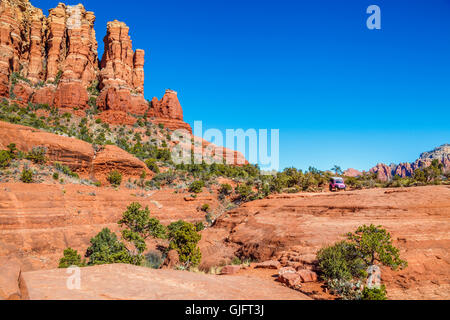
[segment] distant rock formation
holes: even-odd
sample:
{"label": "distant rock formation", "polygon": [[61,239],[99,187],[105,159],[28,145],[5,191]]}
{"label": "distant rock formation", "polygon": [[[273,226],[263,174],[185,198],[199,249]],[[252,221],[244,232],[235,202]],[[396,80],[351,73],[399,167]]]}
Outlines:
{"label": "distant rock formation", "polygon": [[347,177],[357,177],[362,175],[363,173],[355,169],[351,168],[350,168],[345,171],[344,171],[343,175]]}
{"label": "distant rock formation", "polygon": [[97,50],[98,46],[94,29],[95,17],[94,13],[86,10],[82,4],[71,6],[60,3],[45,16],[41,10],[32,6],[28,0],[3,0],[0,4],[0,97],[8,98],[23,106],[29,103],[44,104],[61,108],[85,110],[96,103],[99,110],[105,114],[101,116],[102,120],[114,124],[132,124],[136,121],[135,116],[148,115],[155,118],[155,123],[162,123],[171,129],[191,129],[183,120],[183,113],[176,94],[168,91],[160,101],[154,98],[151,104],[144,99],[144,73],[145,51],[138,49],[134,51],[129,33],[129,29],[125,23],[115,20],[107,23],[107,33],[104,39],[104,53],[100,62]]}
{"label": "distant rock formation", "polygon": [[377,178],[381,181],[390,181],[393,177],[397,176],[404,177],[409,177],[413,176],[415,170],[428,167],[430,166],[433,160],[437,160],[443,164],[443,169],[445,173],[450,171],[450,144],[445,144],[429,152],[422,153],[419,159],[412,163],[408,163],[392,164],[389,166],[385,164],[378,164],[369,172],[377,174]]}

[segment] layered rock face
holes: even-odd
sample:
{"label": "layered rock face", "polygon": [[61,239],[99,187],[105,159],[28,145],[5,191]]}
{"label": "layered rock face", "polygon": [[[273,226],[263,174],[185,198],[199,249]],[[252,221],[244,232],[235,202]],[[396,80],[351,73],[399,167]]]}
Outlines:
{"label": "layered rock face", "polygon": [[107,34],[104,39],[105,49],[100,65],[100,89],[102,90],[97,100],[97,104],[101,111],[111,110],[121,112],[127,112],[139,115],[144,115],[149,108],[149,106],[143,95],[144,91],[144,62],[145,52],[142,50],[133,51],[131,39],[129,35],[129,28],[122,22],[116,20],[108,23],[107,28]]}
{"label": "layered rock face", "polygon": [[88,96],[86,89],[97,77],[98,69],[97,44],[94,28],[95,17],[93,13],[85,10],[84,5],[68,6],[61,3],[54,9],[49,10],[49,16],[45,17],[40,9],[34,8],[27,0],[11,0],[0,3],[0,23],[1,35],[0,46],[1,56],[0,79],[0,96],[16,99],[18,103],[25,104],[29,102],[38,103],[44,103],[62,108],[87,108]]}
{"label": "layered rock face", "polygon": [[95,17],[93,12],[88,11],[81,5],[71,6],[60,3],[55,9],[50,9],[47,17],[38,9],[32,6],[28,0],[5,0],[0,2],[0,97],[9,98],[21,105],[29,103],[46,104],[60,108],[84,110],[96,103],[99,110],[103,112],[102,120],[114,124],[133,124],[136,120],[134,116],[141,116],[151,113],[157,123],[162,123],[170,129],[191,129],[183,120],[183,113],[176,94],[169,90],[160,101],[155,98],[153,102],[154,110],[150,112],[150,105],[144,97],[144,74],[145,52],[139,49],[134,51],[129,33],[129,29],[125,23],[115,20],[107,24],[107,33],[104,39],[105,50],[100,63],[97,51],[98,46],[94,29]]}
{"label": "layered rock face", "polygon": [[82,176],[93,179],[107,184],[107,176],[110,171],[114,169],[119,171],[126,177],[131,177],[135,178],[141,175],[144,170],[149,177],[153,174],[142,161],[116,146],[107,145],[103,149],[96,151],[91,144],[83,141],[71,138],[65,137],[23,126],[11,124],[0,121],[0,150],[5,150],[9,144],[15,143],[18,149],[25,152],[31,151],[34,147],[41,146],[47,149],[47,157],[50,162],[59,162],[69,167]]}

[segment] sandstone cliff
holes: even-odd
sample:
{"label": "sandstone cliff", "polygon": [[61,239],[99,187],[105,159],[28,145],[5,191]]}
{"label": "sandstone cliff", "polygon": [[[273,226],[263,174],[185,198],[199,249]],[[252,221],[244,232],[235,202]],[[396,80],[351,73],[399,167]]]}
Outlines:
{"label": "sandstone cliff", "polygon": [[0,97],[8,98],[23,106],[29,103],[45,104],[59,108],[83,110],[97,106],[103,120],[112,124],[134,124],[136,116],[150,115],[156,123],[161,123],[172,129],[181,128],[191,130],[188,124],[184,123],[182,110],[175,92],[168,91],[160,101],[155,98],[151,104],[144,99],[144,73],[145,51],[137,49],[134,52],[128,26],[124,23],[115,20],[107,24],[107,33],[104,39],[104,53],[100,62],[97,51],[98,46],[94,29],[95,17],[93,12],[88,11],[80,4],[73,6],[60,3],[45,16],[41,10],[32,6],[28,0],[3,0],[0,4]]}

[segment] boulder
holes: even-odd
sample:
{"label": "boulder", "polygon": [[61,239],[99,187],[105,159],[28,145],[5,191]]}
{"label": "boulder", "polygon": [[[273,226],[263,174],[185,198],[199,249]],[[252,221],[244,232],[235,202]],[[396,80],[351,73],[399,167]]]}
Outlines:
{"label": "boulder", "polygon": [[161,269],[174,269],[180,263],[179,258],[178,252],[175,250],[170,250],[168,253],[166,258],[164,262],[161,267]]}
{"label": "boulder", "polygon": [[4,257],[0,257],[0,300],[17,300],[21,299],[21,294],[19,285],[21,270],[21,266],[17,260]]}
{"label": "boulder", "polygon": [[280,262],[275,260],[269,260],[271,261],[267,261],[260,263],[256,264],[255,267],[256,268],[273,269],[279,269],[281,266]]}
{"label": "boulder", "polygon": [[297,274],[300,276],[301,280],[302,283],[313,282],[317,282],[318,278],[317,274],[313,271],[305,269],[302,269],[297,271]]}
{"label": "boulder", "polygon": [[221,269],[221,275],[232,275],[237,273],[241,270],[241,266],[237,265],[227,265]]}

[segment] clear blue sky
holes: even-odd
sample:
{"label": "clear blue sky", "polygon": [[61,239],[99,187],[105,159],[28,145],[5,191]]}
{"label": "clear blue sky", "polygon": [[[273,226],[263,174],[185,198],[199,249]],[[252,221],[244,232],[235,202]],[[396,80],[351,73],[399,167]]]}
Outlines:
{"label": "clear blue sky", "polygon": [[[167,87],[178,91],[187,123],[202,119],[204,127],[224,130],[228,128],[255,128],[280,129],[280,156],[281,168],[292,166],[304,169],[313,166],[325,170],[336,164],[344,168],[368,169],[379,162],[391,163],[413,161],[423,152],[450,141],[450,0],[370,0],[250,1],[246,0],[166,1],[80,0],[88,10],[94,11],[97,17],[96,28],[100,57],[103,52],[103,38],[106,32],[106,22],[116,18],[129,24],[134,47],[146,50],[145,98],[161,97]],[[366,7],[377,4],[382,10],[382,30],[368,30],[366,26]],[[32,4],[43,9],[46,15],[48,9],[57,6],[58,0],[31,0]]]}

